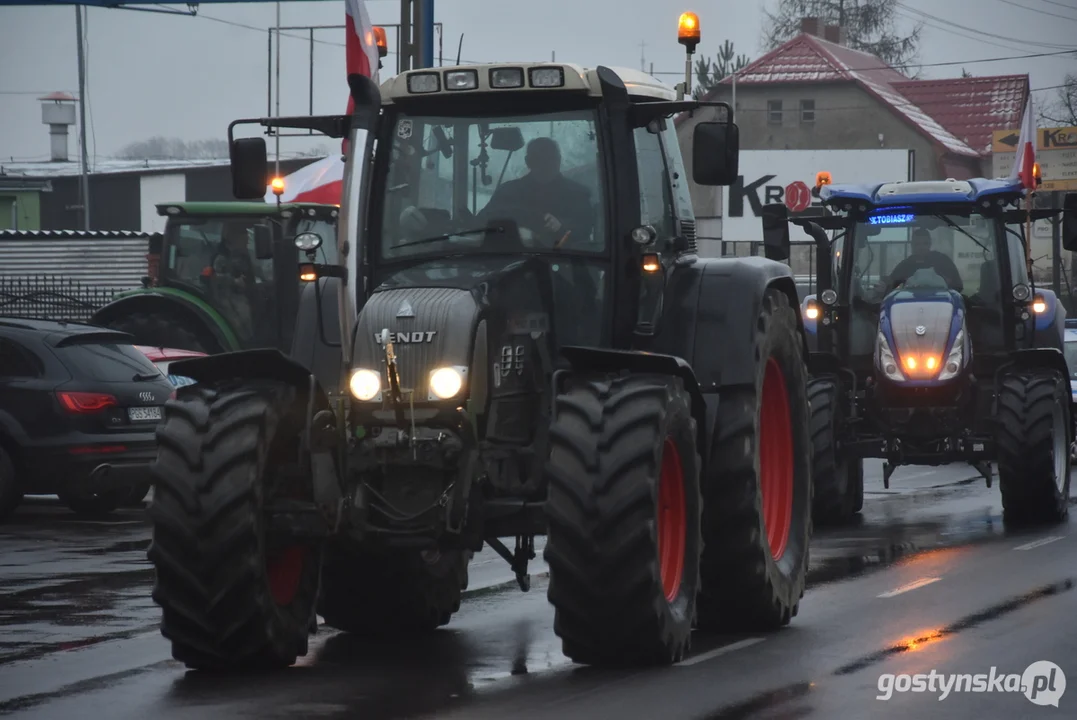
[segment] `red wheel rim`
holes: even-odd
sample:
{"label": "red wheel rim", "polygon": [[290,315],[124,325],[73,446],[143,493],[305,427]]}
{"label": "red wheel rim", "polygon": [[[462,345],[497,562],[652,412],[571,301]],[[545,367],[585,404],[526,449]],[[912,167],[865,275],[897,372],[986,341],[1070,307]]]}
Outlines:
{"label": "red wheel rim", "polygon": [[271,560],[267,560],[266,567],[268,582],[271,595],[276,603],[281,606],[287,606],[294,600],[299,588],[305,564],[305,548],[298,546],[293,546],[284,549]]}
{"label": "red wheel rim", "polygon": [[792,517],[793,493],[793,446],[791,432],[791,419],[785,378],[778,362],[773,357],[767,361],[762,394],[759,440],[759,463],[764,522],[768,543],[774,560],[780,560],[785,551],[789,536]]}
{"label": "red wheel rim", "polygon": [[658,492],[657,533],[659,565],[663,591],[668,602],[673,602],[679,594],[684,569],[686,548],[686,515],[683,470],[678,449],[671,437],[664,442]]}

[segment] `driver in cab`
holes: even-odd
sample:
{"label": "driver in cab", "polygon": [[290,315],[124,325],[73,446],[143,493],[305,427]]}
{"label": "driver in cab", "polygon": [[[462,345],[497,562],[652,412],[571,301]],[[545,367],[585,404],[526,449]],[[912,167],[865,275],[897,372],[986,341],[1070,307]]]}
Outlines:
{"label": "driver in cab", "polygon": [[585,242],[590,239],[593,228],[593,210],[590,200],[590,192],[587,187],[565,177],[561,172],[561,151],[556,141],[547,137],[538,137],[527,145],[525,160],[529,173],[518,179],[507,181],[500,185],[479,215],[480,220],[487,223],[500,218],[512,218],[520,225],[536,232],[550,246],[559,247],[568,241]]}
{"label": "driver in cab", "polygon": [[932,250],[932,237],[930,231],[924,228],[919,228],[913,231],[911,238],[911,254],[903,260],[894,268],[885,284],[885,292],[888,293],[911,278],[918,270],[931,269],[943,279],[951,290],[963,293],[963,283],[958,270],[951,258],[943,253]]}

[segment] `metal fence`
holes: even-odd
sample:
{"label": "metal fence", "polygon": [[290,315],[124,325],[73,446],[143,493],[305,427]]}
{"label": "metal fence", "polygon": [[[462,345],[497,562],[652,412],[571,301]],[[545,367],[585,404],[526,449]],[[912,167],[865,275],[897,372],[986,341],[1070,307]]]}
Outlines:
{"label": "metal fence", "polygon": [[0,316],[35,319],[59,320],[73,322],[87,322],[95,311],[112,300],[118,290],[85,285],[69,278],[56,276],[18,277],[0,276]]}

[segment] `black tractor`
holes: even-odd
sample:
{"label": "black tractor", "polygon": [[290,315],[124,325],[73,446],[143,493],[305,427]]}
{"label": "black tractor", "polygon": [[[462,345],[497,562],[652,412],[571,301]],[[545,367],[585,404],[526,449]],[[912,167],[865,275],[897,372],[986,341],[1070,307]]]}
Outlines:
{"label": "black tractor", "polygon": [[[506,558],[526,592],[535,537],[545,535],[555,627],[568,657],[587,664],[672,663],[684,657],[693,630],[766,631],[789,624],[803,595],[811,530],[811,453],[804,336],[793,278],[786,264],[763,258],[705,260],[697,257],[685,166],[671,117],[692,110],[718,116],[694,127],[692,176],[702,185],[727,185],[737,176],[738,132],[727,104],[690,101],[638,71],[553,64],[462,66],[405,72],[378,87],[361,75],[349,78],[356,109],[353,116],[236,121],[229,132],[236,197],[262,196],[266,178],[265,139],[233,137],[238,123],[308,129],[351,141],[337,240],[342,267],[310,262],[302,271],[321,300],[309,309],[309,354],[289,357],[273,349],[229,353],[177,363],[176,372],[197,380],[164,409],[152,518],[156,600],[175,657],[191,667],[217,670],[288,665],[305,652],[318,613],[328,626],[363,635],[396,637],[443,627],[459,607],[472,554],[487,545]],[[772,258],[788,257],[788,247],[774,246]]]}
{"label": "black tractor", "polygon": [[[863,458],[884,458],[884,487],[898,466],[970,463],[992,486],[996,464],[1007,525],[1064,521],[1068,512],[1074,409],[1064,351],[1065,309],[1052,291],[1033,286],[1025,228],[1028,221],[1059,215],[1064,210],[1026,208],[1026,188],[1006,180],[973,179],[824,187],[821,196],[830,216],[791,220],[811,236],[817,248],[818,295],[807,299],[808,332],[815,335],[818,351],[810,354],[816,524],[848,522],[863,506]],[[765,207],[765,228],[773,244],[789,241],[789,225],[784,205]],[[1070,195],[1063,213],[1063,246],[1077,250],[1077,195]]]}

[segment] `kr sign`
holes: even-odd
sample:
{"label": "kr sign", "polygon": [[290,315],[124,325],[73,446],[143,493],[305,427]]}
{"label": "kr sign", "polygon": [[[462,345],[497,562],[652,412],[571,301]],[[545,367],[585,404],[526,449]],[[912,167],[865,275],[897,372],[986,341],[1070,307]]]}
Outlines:
{"label": "kr sign", "polygon": [[763,205],[782,202],[792,213],[811,215],[822,214],[818,192],[813,185],[819,171],[829,171],[835,183],[877,183],[908,180],[909,154],[907,150],[745,150],[740,153],[740,175],[734,184],[723,190],[723,206],[722,239],[728,241],[762,241],[761,217]]}
{"label": "kr sign", "polygon": [[[1037,129],[1037,158],[1043,174],[1043,184],[1038,188],[1040,192],[1077,190],[1077,127],[1058,127]],[[1019,141],[1019,132],[1015,130],[994,131],[992,145],[992,172],[995,177],[1007,177],[1012,168],[1016,155],[1016,146]]]}

